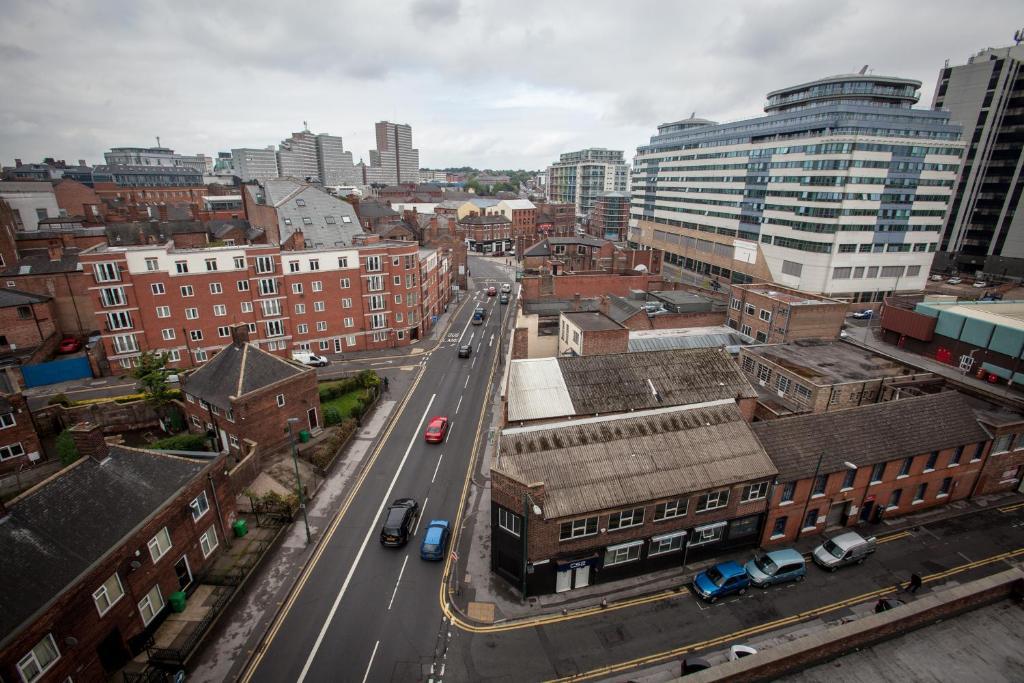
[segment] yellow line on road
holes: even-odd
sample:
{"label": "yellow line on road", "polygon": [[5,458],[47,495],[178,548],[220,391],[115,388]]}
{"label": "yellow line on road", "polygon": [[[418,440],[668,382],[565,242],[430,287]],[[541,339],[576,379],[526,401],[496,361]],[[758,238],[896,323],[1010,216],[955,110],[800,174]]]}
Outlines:
{"label": "yellow line on road", "polygon": [[876,543],[881,544],[900,539],[912,535],[910,531],[903,531],[901,532],[897,532],[887,536],[877,538]]}
{"label": "yellow line on road", "polygon": [[1019,509],[1024,508],[1024,502],[998,508],[999,512],[1007,513],[1015,511]]}

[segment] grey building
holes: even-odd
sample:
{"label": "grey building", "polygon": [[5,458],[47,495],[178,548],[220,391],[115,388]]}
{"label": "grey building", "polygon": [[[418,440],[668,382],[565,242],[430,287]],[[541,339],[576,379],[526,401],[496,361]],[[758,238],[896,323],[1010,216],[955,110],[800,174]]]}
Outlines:
{"label": "grey building", "polygon": [[308,130],[293,133],[290,138],[284,140],[280,143],[277,155],[278,174],[282,177],[291,177],[300,179],[319,178],[319,166],[317,154],[317,137]]}
{"label": "grey building", "polygon": [[278,177],[277,157],[273,145],[262,149],[248,148],[233,148],[231,152],[235,174],[244,182],[254,180],[263,181]]}
{"label": "grey building", "polygon": [[607,192],[627,192],[629,188],[629,166],[625,162],[623,152],[601,148],[590,148],[579,151],[561,154],[559,161],[547,168],[547,197],[552,202],[574,204],[578,221],[582,221],[590,212],[599,196]]}
{"label": "grey building", "polygon": [[188,155],[176,154],[172,148],[156,147],[116,147],[103,154],[107,165],[135,166],[182,167],[189,168],[204,173],[212,173],[213,160],[204,154]]}
{"label": "grey building", "polygon": [[345,151],[342,137],[319,133],[316,137],[316,146],[319,178],[325,186],[353,185],[357,182],[352,153]]}
{"label": "grey building", "polygon": [[60,217],[62,213],[57,203],[53,184],[49,182],[0,182],[0,200],[4,201],[13,209],[16,229],[20,231],[38,231],[40,220]]}
{"label": "grey building", "polygon": [[933,100],[933,108],[948,111],[952,121],[962,124],[964,138],[970,140],[970,147],[963,162],[942,234],[941,247],[943,263],[971,271],[982,270],[995,274],[1024,275],[1024,211],[1018,213],[1024,189],[1024,75],[1024,45],[983,50],[968,59],[967,64],[942,68]]}
{"label": "grey building", "polygon": [[396,124],[384,121],[375,124],[377,150],[370,150],[370,164],[363,169],[364,176],[362,180],[365,184],[375,183],[389,185],[396,185],[402,183],[419,183],[419,150],[412,147],[412,133],[411,126],[407,124]]}
{"label": "grey building", "polygon": [[[288,178],[267,180],[262,186],[266,204],[274,207],[277,211],[281,244],[285,244],[297,231],[301,231],[305,248],[324,248],[353,245],[355,237],[363,234],[357,214],[351,204],[324,191],[318,186]],[[251,192],[258,192],[257,187],[249,185],[245,189]]]}

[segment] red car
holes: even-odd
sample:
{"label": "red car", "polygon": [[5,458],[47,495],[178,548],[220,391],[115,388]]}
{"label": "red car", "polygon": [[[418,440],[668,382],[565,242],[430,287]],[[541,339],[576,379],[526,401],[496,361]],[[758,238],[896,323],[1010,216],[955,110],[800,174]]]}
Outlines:
{"label": "red car", "polygon": [[425,431],[424,437],[427,443],[442,443],[448,432],[449,426],[449,421],[447,417],[438,416],[431,419]]}
{"label": "red car", "polygon": [[497,291],[496,287],[492,286],[488,288],[487,292],[487,296],[496,296],[497,292]]}
{"label": "red car", "polygon": [[82,343],[77,339],[73,337],[67,337],[61,341],[58,347],[58,353],[64,354],[67,353],[73,353],[79,351],[82,347]]}

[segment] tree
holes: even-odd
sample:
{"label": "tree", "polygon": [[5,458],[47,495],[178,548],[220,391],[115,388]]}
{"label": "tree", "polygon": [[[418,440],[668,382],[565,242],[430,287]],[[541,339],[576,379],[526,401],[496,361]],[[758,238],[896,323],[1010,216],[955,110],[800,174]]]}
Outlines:
{"label": "tree", "polygon": [[59,459],[64,466],[70,465],[78,459],[80,455],[69,431],[65,429],[58,436],[55,442],[55,445]]}
{"label": "tree", "polygon": [[166,378],[173,372],[166,367],[167,354],[145,351],[139,359],[139,366],[132,371],[132,376],[140,382],[147,401],[159,412],[161,408],[171,402],[173,395]]}

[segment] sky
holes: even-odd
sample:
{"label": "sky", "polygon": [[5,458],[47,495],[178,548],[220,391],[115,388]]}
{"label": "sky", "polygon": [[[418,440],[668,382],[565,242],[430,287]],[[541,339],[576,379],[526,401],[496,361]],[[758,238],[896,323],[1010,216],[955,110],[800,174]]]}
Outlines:
{"label": "sky", "polygon": [[813,0],[729,2],[563,0],[486,2],[451,0],[283,2],[101,0],[5,0],[0,40],[0,165],[54,158],[99,163],[109,147],[163,145],[189,155],[272,145],[303,128],[343,136],[346,149],[368,162],[377,120],[411,124],[422,167],[544,168],[564,152],[593,147],[624,150],[628,161],[661,123],[691,116],[728,121],[760,115],[767,91],[869,66],[875,73],[920,79],[922,106],[929,106],[937,76],[945,61],[960,65],[981,48],[1011,45],[1015,29],[1024,27],[1024,6],[1019,1]]}

